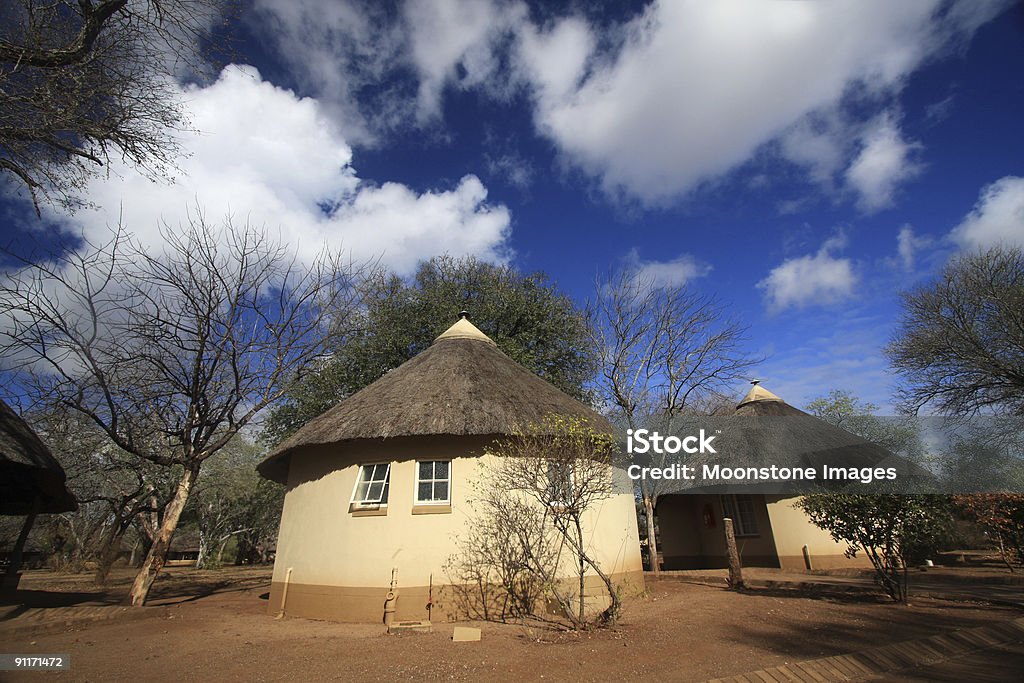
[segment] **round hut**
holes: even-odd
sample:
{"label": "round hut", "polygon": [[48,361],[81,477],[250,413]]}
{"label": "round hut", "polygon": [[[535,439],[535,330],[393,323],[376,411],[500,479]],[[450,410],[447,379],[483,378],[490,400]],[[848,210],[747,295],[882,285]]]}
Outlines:
{"label": "round hut", "polygon": [[48,448],[27,423],[18,416],[4,401],[0,400],[0,514],[26,517],[20,534],[11,551],[6,554],[6,568],[2,578],[3,588],[9,590],[17,587],[24,547],[36,517],[39,513],[57,513],[77,510],[77,503],[74,497],[66,488],[66,476],[64,470]]}
{"label": "round hut", "polygon": [[[702,482],[659,497],[657,511],[664,568],[671,570],[722,568],[728,565],[721,519],[731,517],[743,564],[797,571],[871,566],[863,553],[851,558],[846,555],[846,544],[834,541],[828,533],[814,525],[798,505],[799,494],[790,490],[793,484],[745,482],[715,483]],[[850,467],[896,467],[903,476],[917,476],[921,471],[886,449],[790,405],[756,382],[733,412],[739,422],[720,422],[726,432],[719,443],[730,444],[744,457],[734,464],[724,456],[715,456],[724,464],[799,466],[820,468],[826,465]],[[726,445],[721,448],[726,454],[730,448]]]}
{"label": "round hut", "polygon": [[[278,542],[269,608],[272,613],[347,621],[382,622],[388,592],[396,592],[394,619],[421,620],[455,616],[452,606],[445,603],[443,586],[450,583],[445,568],[471,518],[471,484],[487,461],[486,448],[502,437],[553,414],[584,418],[598,430],[611,432],[610,424],[588,407],[560,391],[507,356],[464,316],[436,339],[429,348],[313,420],[285,441],[258,468],[262,475],[287,486]],[[587,530],[591,550],[605,571],[621,583],[643,582],[633,497],[627,492],[603,501]]]}

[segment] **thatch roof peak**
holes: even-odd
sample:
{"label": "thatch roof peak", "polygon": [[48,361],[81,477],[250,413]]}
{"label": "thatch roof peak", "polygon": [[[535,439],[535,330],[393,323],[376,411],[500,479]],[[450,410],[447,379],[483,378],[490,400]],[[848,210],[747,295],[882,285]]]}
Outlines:
{"label": "thatch roof peak", "polygon": [[774,401],[783,402],[780,397],[764,388],[755,380],[750,390],[737,406],[737,408],[741,407],[746,404],[756,401]]}
{"label": "thatch roof peak", "polygon": [[463,313],[459,320],[451,326],[434,340],[435,343],[449,339],[467,339],[484,342],[496,346],[495,342],[470,322],[465,313]]}

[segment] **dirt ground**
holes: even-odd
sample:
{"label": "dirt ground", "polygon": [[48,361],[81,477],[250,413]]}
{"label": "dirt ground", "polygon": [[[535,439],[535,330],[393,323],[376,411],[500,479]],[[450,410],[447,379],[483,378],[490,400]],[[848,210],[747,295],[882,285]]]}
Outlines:
{"label": "dirt ground", "polygon": [[[23,580],[28,607],[7,607],[0,614],[0,653],[70,653],[71,669],[66,673],[10,672],[0,680],[23,681],[56,675],[68,680],[235,681],[271,681],[304,678],[331,680],[598,680],[633,679],[699,681],[806,659],[832,655],[1020,616],[1018,609],[920,598],[910,606],[898,606],[866,595],[809,596],[786,590],[755,589],[742,594],[676,580],[649,581],[647,594],[627,599],[622,621],[613,629],[579,635],[484,622],[481,642],[452,643],[452,624],[436,624],[434,633],[387,636],[379,625],[351,625],[291,618],[276,620],[267,614],[270,568],[209,570],[171,569],[156,582],[153,606],[137,610],[114,607],[127,588],[128,574],[119,572],[110,591],[97,591],[86,577],[29,572]],[[82,624],[81,615],[108,613],[114,618]]]}

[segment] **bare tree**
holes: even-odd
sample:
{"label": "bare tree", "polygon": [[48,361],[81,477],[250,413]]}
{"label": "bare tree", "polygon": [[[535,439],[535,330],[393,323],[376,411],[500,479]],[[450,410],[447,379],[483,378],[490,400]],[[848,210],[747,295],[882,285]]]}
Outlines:
{"label": "bare tree", "polygon": [[902,320],[887,350],[889,360],[904,380],[899,393],[902,407],[912,413],[928,405],[947,415],[972,415],[987,412],[1024,417],[1024,253],[1020,248],[994,247],[984,251],[960,256],[951,262],[936,281],[905,294]]}
{"label": "bare tree", "polygon": [[[247,225],[236,229],[229,218],[216,229],[197,216],[180,230],[162,229],[166,246],[159,254],[145,249],[122,230],[108,244],[87,251],[66,252],[55,261],[27,265],[0,286],[0,314],[7,319],[2,348],[8,357],[22,361],[20,382],[38,396],[48,396],[90,418],[121,450],[177,473],[177,485],[155,528],[152,546],[131,589],[131,604],[142,605],[165,560],[168,546],[203,463],[235,437],[262,409],[280,399],[345,327],[338,317],[354,306],[351,282],[358,269],[335,253],[323,252],[309,264],[303,263],[262,229]],[[328,326],[327,309],[336,317]]]}
{"label": "bare tree", "polygon": [[174,131],[188,125],[175,92],[175,73],[200,68],[199,46],[221,16],[228,0],[9,0],[0,12],[0,169],[20,181],[28,191],[38,211],[40,198],[74,207],[79,189],[113,157],[120,157],[157,179],[171,171],[178,148]]}
{"label": "bare tree", "polygon": [[464,534],[457,539],[458,551],[447,560],[446,571],[451,581],[449,590],[454,593],[454,605],[460,614],[466,618],[503,621],[536,617],[544,594],[557,575],[559,548],[547,522],[548,510],[546,506],[539,506],[508,488],[505,474],[493,469],[490,462],[483,461],[479,477],[473,482],[470,519]]}
{"label": "bare tree", "polygon": [[[600,623],[609,623],[617,619],[621,606],[620,597],[610,575],[602,568],[587,541],[586,523],[599,506],[614,495],[612,457],[615,446],[611,435],[596,432],[581,418],[549,416],[539,424],[530,425],[493,446],[487,453],[496,459],[490,477],[491,487],[502,495],[519,498],[541,513],[542,527],[553,531],[560,547],[567,551],[570,565],[576,578],[575,601],[563,590],[554,569],[546,566],[540,554],[528,548],[520,548],[522,554],[532,558],[532,570],[540,572],[544,584],[553,594],[574,627],[583,628],[589,624],[585,609],[587,571],[597,575],[604,585],[610,604],[599,616]],[[525,528],[526,536],[519,530],[509,538],[535,539],[537,535],[530,522]]]}
{"label": "bare tree", "polygon": [[[726,315],[724,308],[713,298],[676,285],[661,286],[635,269],[624,269],[598,279],[589,314],[600,356],[598,383],[601,396],[629,429],[638,429],[647,419],[671,418],[712,407],[722,392],[760,360],[743,351],[746,328]],[[651,571],[660,572],[655,516],[658,493],[655,483],[640,479],[639,484],[644,513]]]}
{"label": "bare tree", "polygon": [[77,511],[62,514],[56,524],[69,532],[72,542],[68,550],[70,568],[79,569],[90,558],[96,562],[95,582],[103,585],[121,550],[123,541],[141,515],[158,513],[158,499],[164,499],[172,481],[167,470],[119,449],[89,418],[63,405],[49,405],[28,416],[63,466],[68,476],[68,486],[79,502]]}

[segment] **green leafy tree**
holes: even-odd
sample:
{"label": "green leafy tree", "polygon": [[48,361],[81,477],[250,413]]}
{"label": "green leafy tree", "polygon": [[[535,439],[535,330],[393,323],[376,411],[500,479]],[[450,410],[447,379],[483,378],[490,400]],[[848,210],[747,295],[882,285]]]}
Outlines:
{"label": "green leafy tree", "polygon": [[261,478],[254,467],[265,454],[257,446],[240,434],[226,446],[211,457],[183,515],[183,527],[192,527],[198,532],[199,552],[197,566],[204,568],[223,564],[225,547],[234,540],[236,563],[262,561],[266,554],[266,549],[275,539],[283,504],[284,488]]}
{"label": "green leafy tree", "polygon": [[313,418],[429,347],[436,337],[459,318],[460,311],[468,311],[474,324],[490,337],[504,353],[565,392],[585,401],[590,398],[585,387],[595,372],[596,358],[584,313],[542,273],[523,274],[508,266],[493,265],[471,257],[439,256],[423,262],[410,282],[381,270],[363,283],[361,320],[347,323],[354,332],[342,336],[315,372],[304,377],[289,394],[286,404],[276,409],[266,421],[264,439],[271,444],[278,443]]}
{"label": "green leafy tree", "polygon": [[924,447],[915,420],[908,417],[898,417],[884,418],[877,416],[878,406],[872,403],[863,401],[851,392],[844,390],[833,390],[826,395],[813,400],[805,406],[807,412],[845,430],[883,447],[892,452],[919,460],[925,457]]}
{"label": "green leafy tree", "polygon": [[814,524],[828,532],[835,541],[848,544],[846,555],[851,558],[863,550],[875,569],[877,582],[894,601],[904,603],[907,599],[907,568],[922,550],[932,547],[947,533],[951,519],[949,500],[945,497],[928,495],[914,496],[908,495],[812,494],[802,498],[797,502]]}

